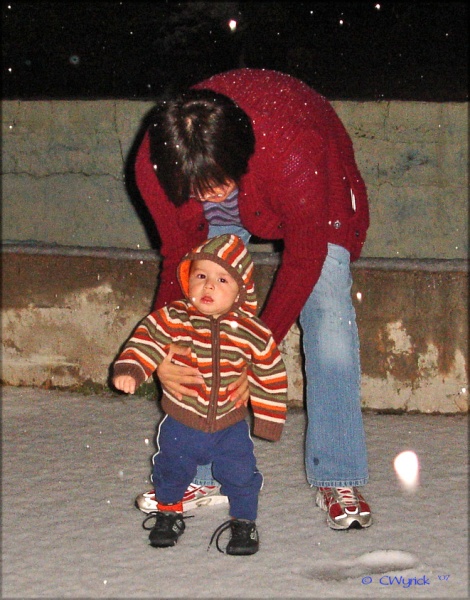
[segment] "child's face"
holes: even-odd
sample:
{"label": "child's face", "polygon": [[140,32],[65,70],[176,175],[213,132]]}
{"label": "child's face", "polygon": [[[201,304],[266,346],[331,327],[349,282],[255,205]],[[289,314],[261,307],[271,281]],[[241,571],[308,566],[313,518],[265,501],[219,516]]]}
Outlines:
{"label": "child's face", "polygon": [[217,317],[228,312],[238,297],[239,293],[238,285],[234,278],[222,267],[216,263],[210,260],[197,260],[192,262],[189,278],[189,297],[193,305],[202,313],[209,316]]}

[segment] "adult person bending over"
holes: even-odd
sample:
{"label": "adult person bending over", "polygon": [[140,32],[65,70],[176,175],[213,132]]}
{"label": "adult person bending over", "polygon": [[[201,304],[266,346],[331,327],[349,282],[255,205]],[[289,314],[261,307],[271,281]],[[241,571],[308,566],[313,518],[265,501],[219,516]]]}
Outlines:
{"label": "adult person bending over", "polygon": [[[316,488],[316,504],[327,512],[327,522],[332,529],[370,526],[372,521],[369,506],[357,488],[368,482],[367,456],[360,401],[360,375],[359,344],[355,313],[352,303],[350,261],[359,258],[370,220],[365,185],[357,167],[351,139],[330,103],[304,83],[288,75],[269,70],[239,69],[212,76],[175,99],[160,102],[149,114],[149,124],[137,153],[135,168],[136,182],[160,235],[163,264],[154,309],[159,308],[178,298],[179,287],[174,274],[184,254],[207,237],[233,232],[247,243],[252,235],[264,239],[284,241],[281,262],[261,316],[279,343],[300,316],[305,365],[308,424],[305,446],[305,464],[308,483]],[[184,509],[224,500],[208,466],[200,468],[184,499]],[[156,372],[163,386],[177,394],[199,376],[197,371],[171,364],[171,351]],[[136,505],[145,512],[155,511],[155,496],[152,490],[137,497]],[[240,402],[248,402],[247,379],[242,377],[233,392]],[[288,487],[283,493],[294,493]]]}

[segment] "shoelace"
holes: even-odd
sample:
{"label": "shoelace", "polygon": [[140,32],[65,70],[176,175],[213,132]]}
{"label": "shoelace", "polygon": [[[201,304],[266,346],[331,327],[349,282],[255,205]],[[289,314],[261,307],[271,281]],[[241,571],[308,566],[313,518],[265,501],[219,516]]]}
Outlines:
{"label": "shoelace", "polygon": [[343,488],[336,488],[340,497],[339,501],[346,506],[354,506],[358,505],[358,499],[353,489],[354,488],[345,487]]}
{"label": "shoelace", "polygon": [[219,541],[221,537],[225,531],[231,528],[232,530],[232,540],[243,536],[247,530],[252,528],[253,524],[251,521],[249,522],[240,521],[235,519],[230,519],[218,526],[212,536],[207,549],[208,552],[215,538],[217,548],[220,553],[227,553],[222,549],[220,548]]}
{"label": "shoelace", "polygon": [[356,514],[360,512],[360,506],[359,499],[356,494],[353,488],[347,487],[341,487],[339,488],[335,488],[339,497],[335,497],[330,487],[331,491],[327,492],[328,496],[327,504],[329,508],[332,503],[337,503],[341,506],[343,511],[345,515],[351,515]]}
{"label": "shoelace", "polygon": [[[152,530],[157,524],[157,523],[161,524],[165,522],[168,526],[170,521],[169,517],[173,515],[170,513],[166,514],[161,511],[155,511],[148,514],[144,520],[142,524],[143,529],[148,530]],[[150,519],[155,519],[154,524],[150,526],[146,526],[147,521],[152,520]],[[194,515],[183,516],[181,513],[181,518],[185,520],[194,517]]]}
{"label": "shoelace", "polygon": [[226,552],[220,548],[219,542],[220,538],[225,531],[231,527],[232,519],[230,519],[218,526],[212,535],[207,550],[208,552],[215,539],[216,543],[216,547],[219,552],[224,553]]}

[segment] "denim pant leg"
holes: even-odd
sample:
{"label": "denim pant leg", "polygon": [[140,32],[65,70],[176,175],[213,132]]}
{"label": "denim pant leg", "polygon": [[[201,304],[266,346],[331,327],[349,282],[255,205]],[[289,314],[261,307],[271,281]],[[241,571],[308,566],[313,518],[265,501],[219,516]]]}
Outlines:
{"label": "denim pant leg", "polygon": [[209,225],[208,237],[210,238],[225,234],[232,234],[236,235],[241,238],[245,245],[250,241],[251,235],[247,230],[240,226],[234,225]]}
{"label": "denim pant leg", "polygon": [[[235,234],[240,237],[245,244],[249,242],[251,235],[247,230],[239,226],[231,225],[209,225],[209,230],[208,237],[210,238],[227,233]],[[198,466],[196,475],[193,481],[194,484],[199,485],[217,485],[220,483],[212,477],[212,465],[206,465]]]}
{"label": "denim pant leg", "polygon": [[305,447],[305,463],[307,479],[312,486],[325,487],[360,486],[368,482],[367,455],[360,400],[360,378],[359,341],[355,312],[351,297],[351,278],[349,251],[339,246],[329,243],[327,257],[319,279],[300,315],[305,362],[305,370],[307,382],[307,403],[308,423]]}

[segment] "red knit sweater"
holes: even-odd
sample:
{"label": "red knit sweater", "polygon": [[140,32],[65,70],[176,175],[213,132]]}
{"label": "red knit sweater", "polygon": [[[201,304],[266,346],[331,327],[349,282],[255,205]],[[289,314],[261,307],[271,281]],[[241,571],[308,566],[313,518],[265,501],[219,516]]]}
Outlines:
{"label": "red knit sweater", "polygon": [[[369,223],[369,213],[365,185],[356,165],[351,139],[329,102],[305,84],[290,76],[273,71],[254,69],[238,69],[214,76],[194,87],[208,88],[232,98],[251,118],[256,138],[255,152],[250,161],[248,173],[243,177],[239,187],[239,207],[242,223],[249,232],[263,239],[282,239],[284,244],[281,265],[277,272],[273,286],[261,316],[272,332],[276,341],[280,342],[294,323],[318,279],[326,256],[328,241],[349,249],[352,261],[359,257]],[[138,151],[135,168],[137,185],[159,232],[163,262],[155,304],[156,309],[178,298],[179,288],[176,278],[177,265],[184,254],[207,237],[208,227],[201,203],[193,199],[178,209],[169,201],[160,186],[149,158],[149,141],[146,133]]]}

